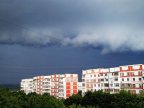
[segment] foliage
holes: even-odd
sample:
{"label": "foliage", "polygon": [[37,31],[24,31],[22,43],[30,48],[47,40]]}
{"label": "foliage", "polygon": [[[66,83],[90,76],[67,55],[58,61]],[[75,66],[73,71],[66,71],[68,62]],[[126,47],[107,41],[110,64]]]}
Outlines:
{"label": "foliage", "polygon": [[128,93],[130,92],[124,91],[120,91],[120,93],[114,94],[105,93],[101,91],[97,91],[93,92],[87,91],[89,92],[86,92],[84,96],[79,97],[79,95],[77,94],[72,96],[67,99],[66,99],[64,103],[65,103],[66,107],[73,108],[78,108],[77,106],[81,106],[79,108],[144,108],[144,93],[143,93],[139,95],[133,94]]}
{"label": "foliage", "polygon": [[65,107],[62,101],[59,100],[52,96],[51,96],[48,94],[39,95],[35,93],[31,93],[27,95],[25,93],[21,92],[13,92],[7,89],[0,89],[0,108],[65,108]]}
{"label": "foliage", "polygon": [[23,92],[19,91],[19,92],[10,91],[9,89],[0,89],[0,108],[144,108],[144,92],[140,92],[142,93],[138,95],[134,94],[130,94],[129,92],[125,91],[121,91],[120,93],[114,94],[105,93],[101,91],[90,92],[90,91],[85,93],[83,97],[81,92],[78,92],[78,94],[73,95],[70,97],[69,98],[60,100],[48,94],[39,95],[35,93],[31,93],[27,95]]}

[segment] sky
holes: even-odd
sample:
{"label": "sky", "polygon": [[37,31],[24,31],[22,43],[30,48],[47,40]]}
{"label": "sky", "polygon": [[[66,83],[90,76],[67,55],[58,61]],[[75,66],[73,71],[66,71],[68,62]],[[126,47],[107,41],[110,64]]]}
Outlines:
{"label": "sky", "polygon": [[105,68],[113,67],[121,65],[135,64],[139,64],[144,63],[144,14],[144,0],[0,0],[0,84],[18,84],[22,78],[30,78],[34,76],[41,75],[46,75],[58,73],[78,73],[80,79],[82,70],[87,69],[104,67]]}

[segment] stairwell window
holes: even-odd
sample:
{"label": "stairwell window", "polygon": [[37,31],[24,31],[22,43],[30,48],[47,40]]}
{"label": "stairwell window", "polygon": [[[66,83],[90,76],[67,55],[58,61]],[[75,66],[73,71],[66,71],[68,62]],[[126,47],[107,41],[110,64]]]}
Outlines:
{"label": "stairwell window", "polygon": [[122,81],[124,81],[124,78],[122,78]]}

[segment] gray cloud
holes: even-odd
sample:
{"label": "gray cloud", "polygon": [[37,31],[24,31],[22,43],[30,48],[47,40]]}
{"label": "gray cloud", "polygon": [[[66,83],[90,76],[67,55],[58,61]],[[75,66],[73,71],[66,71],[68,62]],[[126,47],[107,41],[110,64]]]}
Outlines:
{"label": "gray cloud", "polygon": [[143,0],[126,0],[128,1],[123,0],[119,1],[120,0],[59,0],[61,1],[55,0],[24,0],[26,1],[20,0],[0,0],[0,44],[9,44],[40,45],[44,45],[55,44],[63,46],[64,45],[70,45],[78,47],[88,46],[97,47],[101,46],[104,53],[110,51],[124,51],[128,50],[135,51],[144,51],[144,23],[143,18],[144,20],[144,14],[143,12],[144,8],[144,4]]}

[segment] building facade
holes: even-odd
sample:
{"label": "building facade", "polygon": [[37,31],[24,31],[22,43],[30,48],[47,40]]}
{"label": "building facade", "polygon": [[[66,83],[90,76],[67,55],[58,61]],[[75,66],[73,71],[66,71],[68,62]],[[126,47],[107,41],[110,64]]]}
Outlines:
{"label": "building facade", "polygon": [[82,73],[82,82],[83,88],[82,92],[84,93],[88,91],[96,91],[101,90],[105,92],[113,93],[117,93],[121,90],[126,90],[133,94],[137,94],[141,92],[144,88],[143,82],[144,74],[144,65],[142,64],[137,64],[135,65],[119,66],[120,67],[109,68],[103,69],[105,68],[93,69],[83,70]]}
{"label": "building facade", "polygon": [[21,82],[20,86],[21,84],[21,90],[25,92],[26,94],[34,92],[33,85],[33,79],[22,79]]}
{"label": "building facade", "polygon": [[[78,90],[77,83],[78,85],[78,74],[54,74],[56,75],[42,76],[38,76],[34,77],[31,79],[22,79],[21,82],[21,90],[22,90],[26,93],[37,92],[35,93],[42,95],[40,94],[48,93],[53,96],[57,97],[58,98],[67,98],[73,94],[77,94]],[[32,86],[29,86],[30,85]]]}
{"label": "building facade", "polygon": [[22,79],[21,82],[21,90],[22,90],[27,94],[33,92],[35,92],[40,95],[45,93],[49,93],[49,94],[58,98],[65,98],[65,99],[73,95],[78,93],[78,89],[80,91],[82,91],[83,96],[85,92],[90,91],[95,91],[102,90],[103,92],[112,93],[117,93],[121,90],[126,90],[133,94],[137,94],[144,90],[144,65],[142,64],[136,64],[134,65],[129,65],[116,67],[110,68],[104,68],[92,69],[82,70],[82,82],[78,82],[78,74],[59,74],[44,76],[37,76],[30,79]]}

